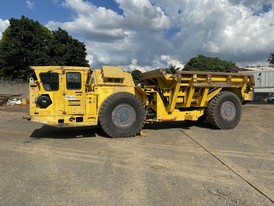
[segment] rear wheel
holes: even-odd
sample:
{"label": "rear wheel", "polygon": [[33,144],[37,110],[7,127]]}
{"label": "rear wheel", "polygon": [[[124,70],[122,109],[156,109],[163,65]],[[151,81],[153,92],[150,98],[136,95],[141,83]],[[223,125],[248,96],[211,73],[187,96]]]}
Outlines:
{"label": "rear wheel", "polygon": [[105,133],[112,137],[129,137],[136,136],[141,130],[144,124],[145,120],[145,108],[141,101],[137,97],[132,94],[124,92],[119,93],[115,93],[107,98],[103,103],[100,109],[99,118],[100,124]]}
{"label": "rear wheel", "polygon": [[222,92],[221,92],[210,101],[207,107],[206,111],[207,119],[210,124],[216,128],[221,129],[231,129],[237,126],[241,118],[241,104],[240,100],[237,95],[232,92],[228,91],[224,91]]}

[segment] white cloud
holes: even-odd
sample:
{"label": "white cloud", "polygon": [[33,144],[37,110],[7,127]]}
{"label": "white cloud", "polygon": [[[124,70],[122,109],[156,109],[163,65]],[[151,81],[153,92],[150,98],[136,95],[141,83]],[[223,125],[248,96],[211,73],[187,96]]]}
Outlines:
{"label": "white cloud", "polygon": [[164,13],[162,9],[158,6],[153,6],[149,0],[116,0],[120,7],[124,12],[125,17],[123,22],[126,27],[130,29],[137,30],[147,29],[148,30],[155,30],[160,31],[169,27],[170,23],[169,19]]}
{"label": "white cloud", "polygon": [[[48,22],[47,26],[51,29],[55,29],[58,27],[68,30],[73,36],[85,42],[89,56],[94,67],[100,66],[102,64],[121,65],[125,65],[131,68],[166,67],[170,64],[184,65],[180,62],[186,62],[192,57],[201,54],[212,56],[216,56],[226,60],[231,60],[241,64],[249,62],[265,62],[269,55],[274,49],[268,45],[274,45],[274,13],[272,7],[274,5],[273,0],[265,0],[261,1],[253,0],[175,0],[171,1],[161,0],[115,0],[124,14],[119,14],[115,11],[101,7],[97,7],[88,1],[78,0],[66,0],[61,4],[74,12],[73,20],[70,22]],[[270,10],[265,12],[262,6],[267,5]],[[134,58],[137,63],[131,63]]]}
{"label": "white cloud", "polygon": [[79,0],[68,0],[63,2],[63,6],[65,6],[71,9],[75,12],[76,16],[72,22],[67,22],[63,23],[51,21],[46,25],[51,29],[56,29],[58,26],[67,30],[71,33],[75,35],[90,41],[103,42],[111,42],[123,39],[125,34],[121,26],[123,18],[122,16],[117,15],[114,11],[103,8],[102,7],[98,8],[94,6],[90,3],[85,1]]}
{"label": "white cloud", "polygon": [[121,65],[125,71],[129,71],[138,70],[142,72],[143,72],[159,68],[167,68],[172,65],[172,66],[176,66],[174,67],[182,69],[184,68],[184,64],[180,61],[175,58],[168,55],[161,55],[160,58],[156,57],[152,60],[151,64],[150,64],[143,66],[138,65],[138,60],[136,59],[131,59],[131,64],[127,65]]}
{"label": "white cloud", "polygon": [[144,72],[148,70],[149,68],[150,67],[143,66],[139,66],[138,63],[137,59],[132,59],[131,62],[132,63],[128,65],[124,65],[122,66],[124,71],[129,71],[138,70],[142,72]]}
{"label": "white cloud", "polygon": [[273,0],[259,0],[261,1],[255,0],[229,0],[229,2],[235,5],[242,5],[248,8],[251,8],[253,10],[261,10],[263,4],[272,4],[273,2]]}
{"label": "white cloud", "polygon": [[[119,0],[120,8],[124,10],[124,15],[120,15],[114,11],[101,7],[98,8],[88,2],[80,0],[66,0],[63,5],[73,10],[76,15],[72,22],[63,22],[65,23],[49,21],[47,25],[51,30],[60,27],[67,30],[72,34],[85,42],[87,47],[88,54],[93,57],[92,60],[92,66],[99,66],[103,64],[129,65],[132,58],[138,58],[138,62],[142,65],[149,65],[153,59],[155,55],[161,55],[162,46],[166,46],[166,50],[171,50],[171,46],[168,43],[162,36],[163,30],[168,28],[169,24],[169,20],[160,8],[161,7],[153,7],[149,0],[135,1],[127,1]],[[159,52],[153,51],[158,48]]]}
{"label": "white cloud", "polygon": [[173,18],[173,24],[181,29],[173,38],[174,48],[177,48],[185,57],[189,58],[200,53],[213,56],[218,56],[226,59],[235,61],[239,63],[252,60],[255,61],[265,61],[272,49],[268,45],[274,43],[274,30],[272,25],[273,19],[273,9],[270,11],[259,16],[254,15],[253,6],[258,8],[263,6],[263,3],[258,4],[258,0],[253,4],[249,1],[241,1],[241,3],[236,4],[227,0],[213,0],[209,1],[193,0],[185,1],[179,6],[179,0],[170,2],[159,0],[157,4],[162,5],[165,9],[167,16],[172,16],[172,14],[176,14]]}
{"label": "white cloud", "polygon": [[2,38],[2,34],[9,25],[9,20],[4,20],[0,18],[0,40]]}
{"label": "white cloud", "polygon": [[167,64],[169,66],[171,65],[176,67],[177,68],[183,69],[184,68],[184,64],[180,61],[175,58],[168,55],[161,55],[161,60]]}
{"label": "white cloud", "polygon": [[26,0],[27,7],[32,10],[34,7],[35,1],[33,0]]}

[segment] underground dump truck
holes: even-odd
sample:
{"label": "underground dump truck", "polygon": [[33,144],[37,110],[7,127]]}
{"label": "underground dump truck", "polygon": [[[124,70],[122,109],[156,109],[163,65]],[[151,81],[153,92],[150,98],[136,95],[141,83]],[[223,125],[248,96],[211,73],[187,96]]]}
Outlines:
{"label": "underground dump truck", "polygon": [[210,124],[219,129],[232,129],[239,123],[241,116],[241,108],[242,104],[253,100],[253,92],[254,80],[252,74],[180,71],[175,74],[165,74],[165,69],[160,69],[140,74],[141,86],[135,86],[130,73],[123,71],[120,67],[110,66],[104,66],[100,69],[96,69],[92,70],[87,67],[55,66],[33,66],[34,75],[30,79],[29,83],[30,105],[30,109],[29,120],[55,126],[83,126],[100,125],[107,135],[114,137],[130,137],[138,135],[146,122],[189,121],[201,121],[206,119]]}

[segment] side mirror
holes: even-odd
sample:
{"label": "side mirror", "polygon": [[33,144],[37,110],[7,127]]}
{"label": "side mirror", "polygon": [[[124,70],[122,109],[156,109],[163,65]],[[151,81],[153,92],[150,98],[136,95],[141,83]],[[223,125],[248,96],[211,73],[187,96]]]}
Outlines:
{"label": "side mirror", "polygon": [[31,77],[29,80],[29,86],[32,87],[37,87],[38,86],[35,80]]}

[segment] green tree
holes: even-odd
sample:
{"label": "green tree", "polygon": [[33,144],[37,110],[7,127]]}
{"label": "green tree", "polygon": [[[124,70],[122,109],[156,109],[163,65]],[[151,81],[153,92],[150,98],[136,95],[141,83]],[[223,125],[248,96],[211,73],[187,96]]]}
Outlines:
{"label": "green tree", "polygon": [[2,39],[0,39],[0,77],[15,79],[22,79],[26,80],[32,70],[28,68],[32,65],[40,66],[47,65],[58,65],[81,66],[88,66],[88,63],[86,59],[86,52],[85,45],[69,36],[67,32],[61,29],[52,32],[38,22],[27,18],[22,15],[21,19],[10,18],[10,25],[3,33]]}
{"label": "green tree", "polygon": [[216,57],[209,57],[202,55],[198,55],[198,56],[191,59],[190,60],[185,66],[184,70],[189,71],[210,71],[223,72],[228,71],[228,69],[234,68],[238,68],[238,66],[234,63],[230,61],[225,61],[220,59]]}
{"label": "green tree", "polygon": [[136,69],[137,70],[133,70],[131,73],[134,83],[136,84],[140,83],[139,78],[139,77],[142,72],[141,71]]}
{"label": "green tree", "polygon": [[271,53],[268,60],[267,60],[271,66],[274,66],[274,53]]}
{"label": "green tree", "polygon": [[169,68],[166,69],[166,72],[172,74],[174,74],[179,70],[181,69],[179,68],[174,65],[170,65]]}
{"label": "green tree", "polygon": [[59,27],[58,30],[52,32],[53,38],[50,45],[50,51],[49,55],[51,58],[51,64],[54,65],[60,65],[79,66],[88,66],[88,62],[86,59],[86,50],[85,45],[77,40],[72,38],[68,33],[67,31],[63,30]]}
{"label": "green tree", "polygon": [[45,27],[34,21],[27,18],[23,16],[20,20],[12,18],[10,20],[10,25],[3,33],[2,39],[0,41],[0,65],[1,73],[4,77],[17,78],[24,78],[28,75],[29,71],[28,72],[29,65],[41,65],[50,60],[49,56],[46,54],[48,50],[48,41],[50,41],[52,37],[51,32]]}

